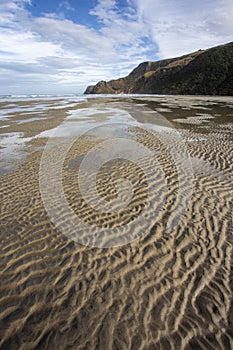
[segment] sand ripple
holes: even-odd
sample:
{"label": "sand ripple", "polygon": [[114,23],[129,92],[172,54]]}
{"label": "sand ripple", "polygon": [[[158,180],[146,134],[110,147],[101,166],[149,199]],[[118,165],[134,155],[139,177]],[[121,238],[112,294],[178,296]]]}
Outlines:
{"label": "sand ripple", "polygon": [[[163,148],[159,140],[154,141],[150,135],[135,129],[131,131],[135,138],[154,148],[161,148],[158,158],[166,177],[168,190],[163,199],[163,209],[149,230],[144,232],[138,239],[124,246],[105,249],[85,247],[69,239],[56,229],[47,216],[40,194],[38,179],[41,151],[32,154],[18,170],[2,178],[2,214],[0,264],[1,273],[0,300],[0,348],[13,350],[40,349],[136,349],[195,349],[233,349],[232,264],[232,215],[233,145],[229,137],[223,137],[223,131],[216,126],[214,132],[206,133],[205,140],[197,141],[200,135],[193,129],[182,129],[182,137],[187,140],[186,144],[193,164],[194,180],[194,191],[185,215],[172,232],[166,232],[166,223],[176,211],[176,193],[179,183],[172,158]],[[109,227],[121,225],[129,221],[143,209],[148,183],[139,169],[128,162],[121,161],[107,165],[101,169],[97,186],[103,198],[110,201],[115,195],[114,179],[111,183],[105,178],[109,165],[115,173],[127,174],[136,189],[129,209],[117,214],[102,215],[95,212],[80,199],[76,169],[83,156],[93,144],[84,138],[81,143],[74,145],[66,159],[63,176],[64,189],[68,201],[72,208],[82,219],[97,225]],[[162,185],[159,172],[155,169],[149,180],[159,190]],[[189,183],[184,180],[183,191],[188,191]],[[62,222],[67,221],[61,209],[60,215]],[[134,229],[140,232],[144,229],[143,225]]]}

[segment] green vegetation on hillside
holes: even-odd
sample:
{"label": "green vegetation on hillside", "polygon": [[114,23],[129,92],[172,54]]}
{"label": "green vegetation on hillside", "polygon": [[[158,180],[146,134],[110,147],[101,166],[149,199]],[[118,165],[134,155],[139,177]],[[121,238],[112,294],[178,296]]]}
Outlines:
{"label": "green vegetation on hillside", "polygon": [[202,50],[180,57],[171,59],[167,59],[155,62],[146,62],[142,63],[130,73],[127,77],[114,80],[108,82],[102,81],[93,86],[89,86],[85,92],[86,94],[99,93],[137,93],[160,94],[189,94],[193,95],[197,94],[204,95],[233,95],[233,42],[206,50]]}

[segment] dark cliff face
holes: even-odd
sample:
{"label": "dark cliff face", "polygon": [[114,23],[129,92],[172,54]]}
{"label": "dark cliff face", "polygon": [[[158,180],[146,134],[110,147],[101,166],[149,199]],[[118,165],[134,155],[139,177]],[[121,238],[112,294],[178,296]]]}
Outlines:
{"label": "dark cliff face", "polygon": [[183,56],[177,58],[161,60],[154,62],[146,62],[142,63],[137,67],[126,77],[114,80],[108,82],[102,81],[93,86],[90,86],[86,89],[85,94],[106,94],[133,93],[164,94],[186,94],[219,95],[233,95],[233,42],[228,44],[223,45],[206,50],[202,50]]}

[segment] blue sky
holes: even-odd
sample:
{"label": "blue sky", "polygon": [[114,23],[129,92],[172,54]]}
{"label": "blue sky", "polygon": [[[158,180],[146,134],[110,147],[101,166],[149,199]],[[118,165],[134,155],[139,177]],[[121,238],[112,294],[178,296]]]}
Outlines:
{"label": "blue sky", "polygon": [[108,80],[126,75],[137,65],[143,61],[154,60],[176,56],[228,42],[233,41],[233,0],[225,0],[109,0],[0,0],[0,94],[67,93],[82,93],[88,85],[93,84],[100,80]]}

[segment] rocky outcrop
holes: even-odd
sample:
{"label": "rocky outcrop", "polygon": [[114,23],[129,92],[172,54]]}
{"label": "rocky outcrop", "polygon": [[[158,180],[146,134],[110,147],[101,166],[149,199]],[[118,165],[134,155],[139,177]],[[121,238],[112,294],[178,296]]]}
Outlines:
{"label": "rocky outcrop", "polygon": [[200,50],[196,52],[179,57],[170,59],[166,59],[154,62],[145,62],[138,65],[127,77],[121,78],[107,82],[101,81],[95,85],[90,86],[86,89],[85,94],[117,94],[121,93],[172,94],[191,94],[214,95],[233,95],[233,42],[227,44],[205,50]]}

